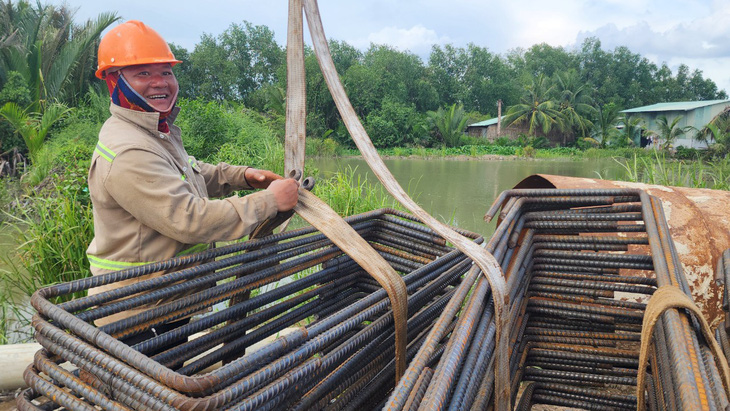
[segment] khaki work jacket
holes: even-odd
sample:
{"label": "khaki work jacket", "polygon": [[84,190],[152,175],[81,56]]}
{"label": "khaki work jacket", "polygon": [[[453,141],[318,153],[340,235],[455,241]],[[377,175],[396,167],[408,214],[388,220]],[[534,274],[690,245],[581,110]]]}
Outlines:
{"label": "khaki work jacket", "polygon": [[[224,164],[213,165],[198,161],[187,153],[182,144],[179,127],[170,124],[170,133],[166,134],[157,130],[159,114],[129,110],[112,104],[110,108],[111,116],[102,127],[97,146],[91,161],[88,182],[93,208],[95,236],[87,251],[92,273],[98,275],[166,259],[188,252],[203,250],[209,243],[238,239],[250,233],[258,223],[274,216],[277,211],[274,195],[268,189],[241,197],[234,196],[222,199],[208,199],[229,195],[232,191],[251,188],[243,177],[247,167]],[[179,108],[167,120],[173,122]],[[97,293],[108,287],[90,290]]]}

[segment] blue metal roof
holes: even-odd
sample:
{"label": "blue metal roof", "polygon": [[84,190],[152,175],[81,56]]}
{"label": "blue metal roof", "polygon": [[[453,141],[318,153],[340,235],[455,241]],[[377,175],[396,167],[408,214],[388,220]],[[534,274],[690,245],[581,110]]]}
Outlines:
{"label": "blue metal roof", "polygon": [[497,124],[498,120],[498,118],[493,118],[487,120],[471,124],[470,124],[466,127],[484,127],[492,125]]}
{"label": "blue metal roof", "polygon": [[669,111],[688,111],[703,107],[724,103],[730,105],[730,100],[711,100],[709,101],[697,101],[675,102],[659,103],[652,105],[644,106],[620,111],[624,113],[660,112]]}

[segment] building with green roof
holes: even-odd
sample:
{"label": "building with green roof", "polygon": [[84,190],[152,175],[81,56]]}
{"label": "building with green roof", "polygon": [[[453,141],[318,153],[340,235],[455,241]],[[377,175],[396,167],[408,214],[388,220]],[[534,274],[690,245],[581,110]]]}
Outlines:
{"label": "building with green roof", "polygon": [[[694,101],[661,103],[624,110],[622,112],[631,117],[637,116],[643,118],[643,126],[649,131],[658,132],[657,117],[664,115],[670,124],[676,117],[681,116],[677,126],[682,127],[692,126],[696,129],[701,129],[715,117],[726,109],[730,107],[730,100],[711,100],[707,101]],[[705,148],[706,144],[694,140],[694,132],[690,131],[674,142],[675,147],[680,146],[698,148]],[[633,142],[638,146],[645,146],[647,142],[646,136],[642,136],[636,135]]]}

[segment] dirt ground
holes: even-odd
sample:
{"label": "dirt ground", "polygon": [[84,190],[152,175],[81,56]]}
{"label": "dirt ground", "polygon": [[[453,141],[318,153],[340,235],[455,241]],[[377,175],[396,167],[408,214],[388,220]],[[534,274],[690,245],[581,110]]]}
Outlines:
{"label": "dirt ground", "polygon": [[16,406],[15,397],[19,394],[21,390],[15,390],[17,391],[5,392],[0,392],[0,411],[4,411],[17,410]]}

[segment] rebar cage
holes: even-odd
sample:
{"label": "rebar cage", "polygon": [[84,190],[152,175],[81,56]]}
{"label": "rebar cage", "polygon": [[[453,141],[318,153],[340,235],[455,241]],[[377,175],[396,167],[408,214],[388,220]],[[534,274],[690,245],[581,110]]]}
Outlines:
{"label": "rebar cage", "polygon": [[[451,409],[486,409],[492,405],[494,378],[510,378],[512,401],[519,410],[542,404],[589,409],[636,409],[640,340],[651,337],[645,407],[652,409],[725,409],[729,404],[716,364],[695,318],[680,308],[663,311],[652,335],[641,335],[646,302],[658,287],[672,284],[691,296],[659,201],[637,189],[601,190],[511,190],[502,194],[488,214],[494,217],[501,207],[500,223],[486,247],[501,264],[509,290],[510,376],[494,375],[495,319],[488,282],[472,262],[411,216],[392,210],[380,210],[346,219],[404,278],[408,291],[408,367],[404,378],[395,384],[393,319],[386,293],[353,262],[311,227],[133,269],[42,289],[33,298],[37,339],[44,346],[24,375],[30,387],[18,400],[19,409],[283,409]],[[125,281],[126,286],[55,305],[54,298]],[[97,327],[93,325],[123,312],[133,315]],[[461,232],[481,244],[479,235]],[[147,279],[148,274],[165,271],[164,275]]]}
{"label": "rebar cage", "polygon": [[[106,409],[210,409],[215,408],[248,409],[271,408],[285,405],[303,408],[359,395],[351,400],[370,404],[375,397],[384,402],[387,390],[393,388],[393,323],[387,295],[373,279],[321,234],[309,227],[145,266],[41,289],[31,300],[38,313],[33,322],[37,339],[44,347],[24,376],[32,388],[19,401],[20,408],[35,408],[35,396],[51,397],[60,406],[71,409],[85,409],[93,404]],[[411,216],[388,208],[346,219],[404,278],[409,292],[409,341],[416,343],[438,315],[471,263]],[[52,300],[80,291],[107,288],[110,283],[124,286],[56,305]],[[382,375],[379,395],[364,395],[361,389],[377,375]],[[56,364],[66,360],[80,371],[67,371]],[[481,242],[479,235],[462,231],[464,235]],[[246,349],[257,342],[260,349],[246,353]],[[134,314],[118,320],[119,313]],[[137,336],[153,333],[141,341]]]}

